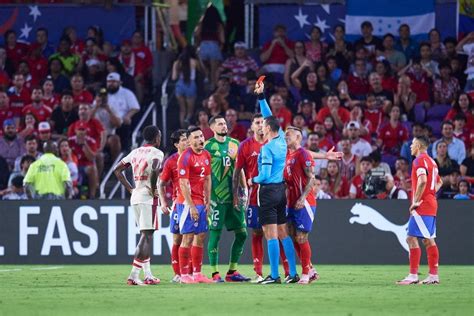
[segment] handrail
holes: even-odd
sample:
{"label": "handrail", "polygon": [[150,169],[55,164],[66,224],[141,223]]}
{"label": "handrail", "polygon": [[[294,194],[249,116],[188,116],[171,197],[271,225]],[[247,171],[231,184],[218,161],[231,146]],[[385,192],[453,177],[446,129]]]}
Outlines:
{"label": "handrail", "polygon": [[110,169],[102,181],[100,185],[100,199],[105,199],[105,188],[106,184],[113,173],[114,169],[115,166],[117,165],[124,155],[123,151],[122,153],[121,151],[113,163]]}
{"label": "handrail", "polygon": [[155,102],[151,102],[147,109],[138,123],[134,130],[132,134],[132,149],[138,148],[138,144],[136,140],[138,134],[146,120],[152,111],[154,111],[152,121],[153,119],[156,123],[156,111]]}

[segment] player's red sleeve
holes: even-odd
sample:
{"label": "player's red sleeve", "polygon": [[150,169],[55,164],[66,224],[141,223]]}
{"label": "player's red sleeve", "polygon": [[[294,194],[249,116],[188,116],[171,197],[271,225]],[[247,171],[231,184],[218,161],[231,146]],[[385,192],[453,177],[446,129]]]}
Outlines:
{"label": "player's red sleeve", "polygon": [[171,178],[171,176],[170,159],[167,159],[164,164],[162,172],[160,176],[160,180],[166,182],[170,180]]}
{"label": "player's red sleeve", "polygon": [[178,162],[178,178],[181,179],[189,179],[189,173],[190,159],[191,155],[190,151],[186,151],[179,157]]}
{"label": "player's red sleeve", "polygon": [[240,169],[244,168],[245,164],[245,160],[246,154],[245,155],[246,142],[242,142],[238,148],[237,158],[236,163],[236,168],[240,168]]}
{"label": "player's red sleeve", "polygon": [[303,149],[301,155],[299,155],[299,161],[305,168],[308,167],[313,167],[314,169],[315,163],[311,156],[307,150]]}
{"label": "player's red sleeve", "polygon": [[205,170],[205,176],[209,176],[211,173],[211,167],[210,163],[211,161],[211,157],[210,153],[206,150],[205,151],[206,155],[206,159],[205,164],[206,165]]}

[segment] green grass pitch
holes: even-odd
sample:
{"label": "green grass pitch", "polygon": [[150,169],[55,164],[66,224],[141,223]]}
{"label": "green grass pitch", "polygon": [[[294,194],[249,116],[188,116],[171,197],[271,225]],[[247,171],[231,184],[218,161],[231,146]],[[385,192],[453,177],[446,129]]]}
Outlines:
{"label": "green grass pitch", "polygon": [[[257,315],[261,316],[280,315],[294,316],[307,315],[473,315],[474,311],[474,266],[440,266],[441,284],[436,286],[396,286],[394,282],[407,274],[407,266],[344,266],[322,265],[317,267],[321,277],[319,281],[306,286],[294,284],[265,286],[253,284],[227,284],[183,285],[169,283],[172,273],[170,266],[152,266],[154,273],[162,279],[162,284],[155,286],[133,287],[124,285],[130,269],[130,265],[72,265],[52,266],[0,265],[0,315],[171,315]],[[240,266],[240,272],[253,277],[251,265]],[[425,278],[427,268],[423,266],[420,278]],[[206,266],[203,272],[210,273]]]}

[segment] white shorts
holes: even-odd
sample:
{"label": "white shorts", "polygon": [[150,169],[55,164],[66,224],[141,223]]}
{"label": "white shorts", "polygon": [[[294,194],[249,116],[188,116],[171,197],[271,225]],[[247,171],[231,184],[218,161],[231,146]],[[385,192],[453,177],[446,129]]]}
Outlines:
{"label": "white shorts", "polygon": [[131,206],[134,211],[136,223],[140,231],[145,230],[157,230],[158,228],[157,205],[143,204],[136,204]]}

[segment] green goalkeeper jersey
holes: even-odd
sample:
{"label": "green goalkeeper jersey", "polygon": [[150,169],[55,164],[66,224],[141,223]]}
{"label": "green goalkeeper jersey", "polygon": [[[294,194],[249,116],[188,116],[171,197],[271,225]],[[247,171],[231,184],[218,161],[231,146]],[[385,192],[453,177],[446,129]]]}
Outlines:
{"label": "green goalkeeper jersey", "polygon": [[212,181],[211,200],[220,203],[233,203],[232,184],[232,180],[239,143],[236,139],[231,138],[227,136],[224,142],[218,142],[215,138],[211,138],[205,143],[205,148],[211,155],[211,177]]}

